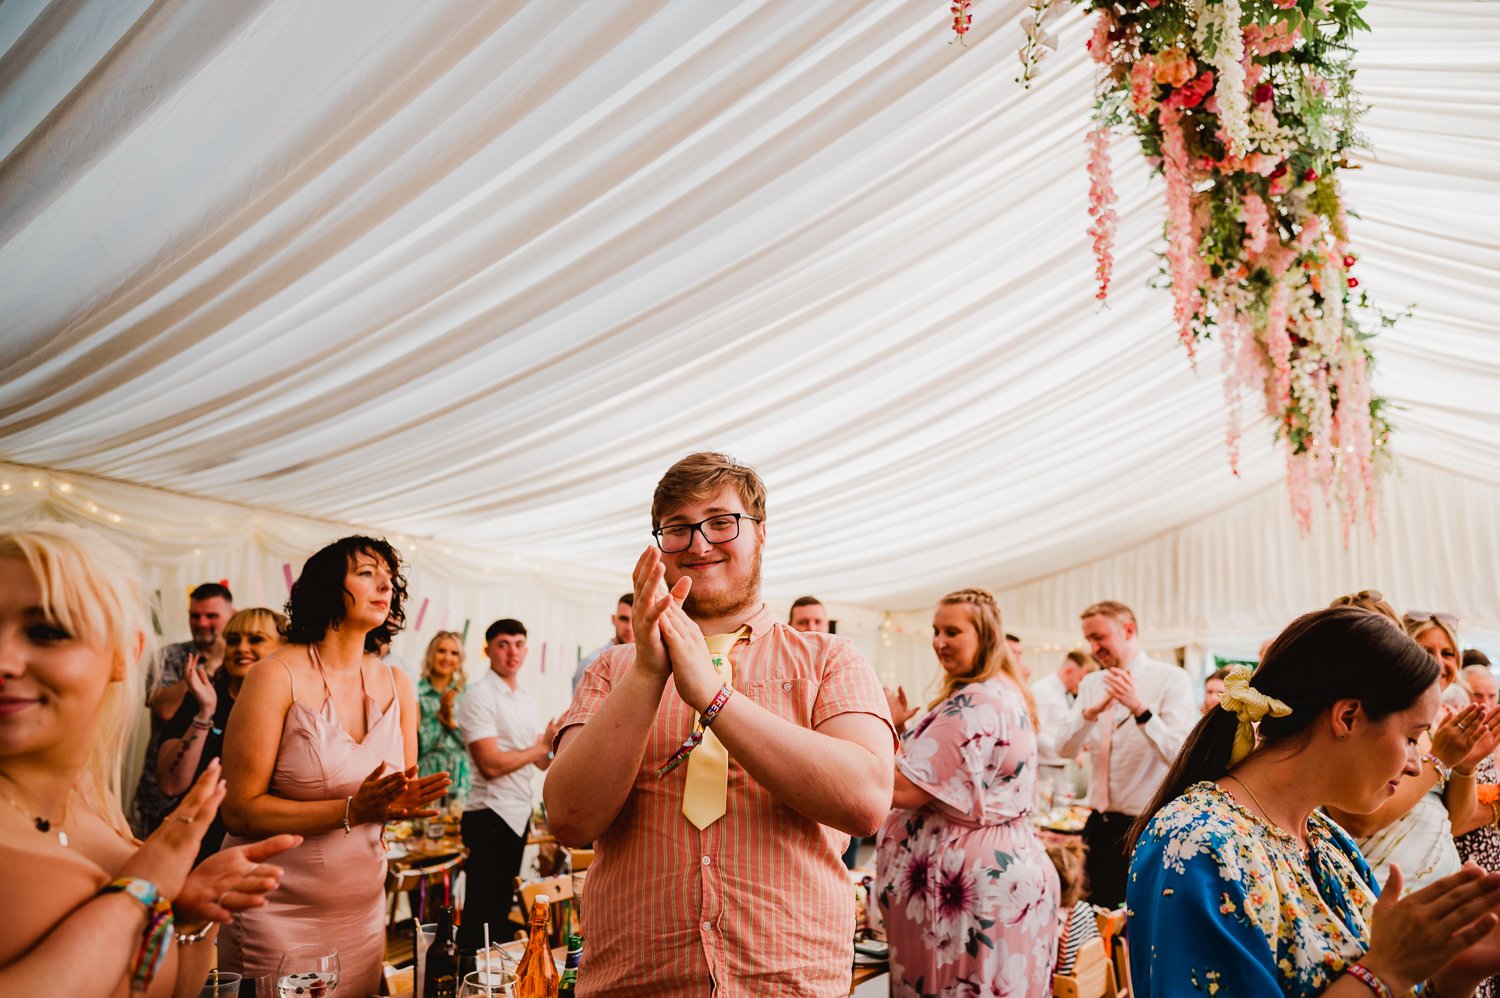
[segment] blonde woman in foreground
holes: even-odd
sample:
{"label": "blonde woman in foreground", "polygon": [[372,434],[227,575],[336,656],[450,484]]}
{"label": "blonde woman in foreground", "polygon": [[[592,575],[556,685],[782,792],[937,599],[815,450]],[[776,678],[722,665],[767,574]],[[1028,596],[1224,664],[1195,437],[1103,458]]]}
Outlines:
{"label": "blonde woman in foreground", "polygon": [[260,905],[279,882],[280,868],[262,862],[300,841],[287,835],[223,852],[193,868],[194,857],[224,793],[217,764],[209,767],[159,829],[143,843],[132,838],[121,809],[119,772],[126,733],[140,702],[150,620],[144,585],[134,567],[114,544],[78,528],[49,524],[0,533],[0,876],[6,886],[5,918],[0,920],[0,995],[197,997],[212,960],[216,928],[233,913]]}

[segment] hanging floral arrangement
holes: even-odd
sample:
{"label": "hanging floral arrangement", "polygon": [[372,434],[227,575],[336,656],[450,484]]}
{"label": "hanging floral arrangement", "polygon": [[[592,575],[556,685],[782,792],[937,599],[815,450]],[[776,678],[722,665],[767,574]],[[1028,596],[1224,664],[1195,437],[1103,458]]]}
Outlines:
{"label": "hanging floral arrangement", "polygon": [[[1292,510],[1301,530],[1310,529],[1315,489],[1341,510],[1345,538],[1363,512],[1375,527],[1376,477],[1388,443],[1387,402],[1371,393],[1370,337],[1393,319],[1374,310],[1359,287],[1339,180],[1362,108],[1352,87],[1351,36],[1368,27],[1361,17],[1364,0],[1075,0],[1095,17],[1087,48],[1099,68],[1094,129],[1088,134],[1089,210],[1100,301],[1108,295],[1116,219],[1109,155],[1112,130],[1129,124],[1150,164],[1163,178],[1166,198],[1165,269],[1172,293],[1174,327],[1191,358],[1199,341],[1216,336],[1223,350],[1230,464],[1237,471],[1241,398],[1262,398],[1285,453]],[[1063,0],[1033,0],[1022,18],[1021,83],[1030,83],[1042,58],[1057,44],[1045,24]],[[961,40],[970,27],[969,3],[963,3]]]}

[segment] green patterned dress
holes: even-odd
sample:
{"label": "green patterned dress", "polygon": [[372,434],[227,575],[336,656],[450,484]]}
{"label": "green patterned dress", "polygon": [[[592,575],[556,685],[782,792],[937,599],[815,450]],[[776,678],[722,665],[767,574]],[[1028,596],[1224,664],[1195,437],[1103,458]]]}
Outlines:
{"label": "green patterned dress", "polygon": [[[424,776],[445,771],[450,774],[452,785],[449,790],[449,799],[456,799],[461,803],[467,799],[471,783],[471,766],[466,746],[459,730],[444,725],[438,718],[443,692],[433,687],[425,676],[419,681],[418,692],[421,718],[419,728],[419,773]],[[462,697],[460,693],[449,716],[456,717]]]}

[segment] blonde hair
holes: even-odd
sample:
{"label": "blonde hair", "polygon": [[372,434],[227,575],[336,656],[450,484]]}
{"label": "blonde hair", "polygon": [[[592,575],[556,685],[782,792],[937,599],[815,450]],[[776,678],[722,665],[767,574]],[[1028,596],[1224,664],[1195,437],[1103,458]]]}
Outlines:
{"label": "blonde hair", "polygon": [[1087,892],[1088,884],[1086,865],[1086,847],[1080,839],[1070,837],[1063,841],[1048,840],[1043,844],[1046,852],[1058,874],[1061,893],[1059,906],[1061,910],[1071,910]]}
{"label": "blonde hair", "polygon": [[945,674],[937,696],[929,703],[929,708],[935,707],[965,685],[986,681],[1001,673],[1010,677],[1023,696],[1034,728],[1036,724],[1036,713],[1033,696],[1019,675],[1005,642],[1001,611],[993,595],[987,590],[979,588],[966,588],[944,595],[937,605],[959,605],[967,607],[978,638],[978,650],[974,661],[964,675]]}
{"label": "blonde hair", "polygon": [[[1467,684],[1462,682],[1462,647],[1459,642],[1456,627],[1446,619],[1434,615],[1420,619],[1414,619],[1410,617],[1403,618],[1402,625],[1408,636],[1415,640],[1428,630],[1437,629],[1442,631],[1450,641],[1454,652],[1453,673],[1447,680],[1448,685],[1458,684],[1461,689],[1467,689]],[[1439,658],[1440,679],[1444,678],[1447,668]]]}
{"label": "blonde hair", "polygon": [[1367,589],[1338,597],[1330,603],[1328,607],[1351,606],[1385,617],[1404,629],[1401,618],[1392,605],[1377,591]]}
{"label": "blonde hair", "polygon": [[439,642],[445,639],[451,639],[458,647],[459,660],[450,682],[453,688],[461,692],[466,685],[466,676],[463,665],[465,656],[461,635],[453,631],[438,631],[430,641],[424,653],[422,672],[422,678],[430,680],[436,657],[436,650]]}
{"label": "blonde hair", "polygon": [[116,679],[106,687],[93,731],[86,733],[90,746],[79,791],[85,803],[125,839],[134,841],[122,809],[122,757],[143,700],[145,664],[154,652],[151,606],[140,571],[119,547],[101,536],[69,524],[40,523],[0,533],[0,557],[25,561],[41,590],[41,604],[49,622],[103,652],[102,666]]}
{"label": "blonde hair", "polygon": [[684,457],[671,466],[658,482],[653,498],[651,514],[653,529],[660,527],[663,516],[688,503],[709,498],[728,485],[734,486],[749,516],[763,521],[766,513],[766,491],[762,481],[754,469],[718,452],[697,452]]}
{"label": "blonde hair", "polygon": [[1086,671],[1097,671],[1101,669],[1100,662],[1086,649],[1072,649],[1065,653],[1064,660],[1071,661]]}
{"label": "blonde hair", "polygon": [[1112,600],[1105,600],[1093,604],[1086,608],[1080,615],[1080,620],[1097,615],[1108,617],[1122,623],[1128,622],[1138,626],[1136,616],[1128,606],[1120,602]]}
{"label": "blonde hair", "polygon": [[290,622],[286,616],[272,609],[261,607],[253,607],[236,612],[224,626],[222,634],[254,632],[274,635],[285,643]]}

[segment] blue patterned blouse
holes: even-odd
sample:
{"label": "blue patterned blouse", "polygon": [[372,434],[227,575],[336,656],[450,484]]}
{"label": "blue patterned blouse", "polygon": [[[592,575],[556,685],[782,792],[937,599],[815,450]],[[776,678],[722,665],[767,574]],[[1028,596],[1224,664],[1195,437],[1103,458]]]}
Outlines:
{"label": "blue patterned blouse", "polygon": [[1318,996],[1368,949],[1370,911],[1379,893],[1369,867],[1348,833],[1318,811],[1308,821],[1309,852],[1304,856],[1295,838],[1257,818],[1213,782],[1196,783],[1154,817],[1133,852],[1127,891],[1131,970],[1137,993],[1145,998],[1200,994],[1222,996]]}

